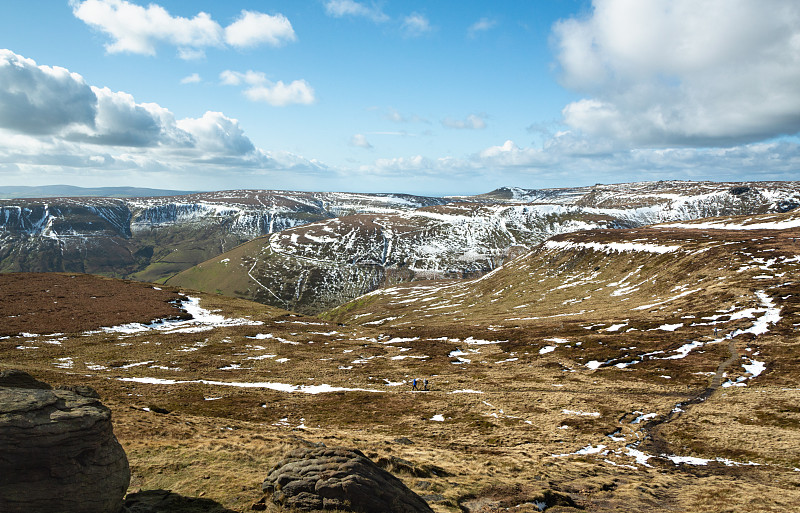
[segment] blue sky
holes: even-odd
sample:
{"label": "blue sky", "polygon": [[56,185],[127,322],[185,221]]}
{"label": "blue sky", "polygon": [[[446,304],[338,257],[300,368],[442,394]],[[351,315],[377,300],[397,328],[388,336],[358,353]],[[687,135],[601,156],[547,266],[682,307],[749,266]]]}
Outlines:
{"label": "blue sky", "polygon": [[503,185],[536,188],[665,179],[724,180],[792,180],[800,178],[800,4],[792,0],[743,0],[587,0],[455,2],[325,0],[218,2],[214,1],[6,0],[0,29],[0,131],[0,182],[6,185],[71,184],[81,186],[132,185],[189,190],[240,188],[465,194],[483,193]]}

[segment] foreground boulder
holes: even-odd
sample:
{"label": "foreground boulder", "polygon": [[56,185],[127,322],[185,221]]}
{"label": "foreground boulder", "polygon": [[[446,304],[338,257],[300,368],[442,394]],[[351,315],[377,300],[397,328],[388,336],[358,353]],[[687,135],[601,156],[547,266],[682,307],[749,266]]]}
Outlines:
{"label": "foreground boulder", "polygon": [[397,478],[379,467],[359,451],[343,448],[314,447],[298,449],[291,452],[270,471],[262,486],[264,492],[273,494],[273,502],[282,506],[308,511],[333,509],[364,513],[411,513],[422,512],[429,513],[433,511],[424,500],[408,488]]}
{"label": "foreground boulder", "polygon": [[97,393],[89,387],[66,387],[55,390],[22,371],[0,371],[0,510],[4,513],[117,513],[121,511],[124,496],[130,481],[130,472],[125,452],[113,434],[110,410],[99,401]]}

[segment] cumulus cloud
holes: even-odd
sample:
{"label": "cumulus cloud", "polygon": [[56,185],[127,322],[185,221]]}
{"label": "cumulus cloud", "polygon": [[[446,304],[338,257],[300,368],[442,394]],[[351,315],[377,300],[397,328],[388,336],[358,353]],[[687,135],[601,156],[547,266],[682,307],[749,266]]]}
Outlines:
{"label": "cumulus cloud", "polygon": [[407,37],[420,37],[432,31],[433,29],[427,17],[422,14],[414,12],[403,19],[402,30]]}
{"label": "cumulus cloud", "polygon": [[448,117],[442,120],[442,125],[447,128],[460,129],[467,129],[476,130],[485,129],[487,125],[485,121],[486,116],[482,114],[478,115],[474,114],[470,114],[466,119],[456,119]]}
{"label": "cumulus cloud", "polygon": [[371,149],[374,147],[369,143],[366,138],[363,134],[356,134],[351,138],[350,145],[366,149]]}
{"label": "cumulus cloud", "polygon": [[544,162],[545,157],[542,151],[532,148],[521,148],[511,140],[506,140],[503,145],[490,147],[483,150],[478,154],[478,159],[485,164],[489,164],[493,167],[535,167]]}
{"label": "cumulus cloud", "polygon": [[262,101],[274,106],[284,106],[292,104],[310,104],[315,101],[314,90],[305,80],[295,80],[288,84],[281,81],[252,87],[244,91],[245,96],[252,101]]}
{"label": "cumulus cloud", "polygon": [[305,80],[295,80],[288,84],[282,81],[274,82],[267,79],[264,73],[250,70],[244,73],[229,70],[225,70],[220,75],[220,80],[223,85],[236,85],[246,84],[251,86],[244,90],[244,94],[250,101],[262,101],[274,106],[284,106],[292,104],[310,104],[315,102],[315,91]]}
{"label": "cumulus cloud", "polygon": [[176,46],[180,57],[184,59],[202,58],[206,47],[222,47],[226,44],[237,47],[248,47],[264,43],[275,46],[295,40],[296,36],[288,19],[280,14],[274,16],[244,10],[236,21],[224,28],[207,13],[201,12],[191,18],[173,16],[164,8],[156,4],[150,4],[145,7],[122,0],[71,0],[71,5],[75,16],[90,26],[108,35],[112,40],[104,46],[109,53],[123,52],[150,55],[155,55],[157,46],[162,43]]}
{"label": "cumulus cloud", "polygon": [[378,7],[374,4],[369,6],[363,3],[357,2],[353,0],[330,0],[325,3],[326,14],[338,18],[347,16],[360,17],[364,17],[378,23],[388,21],[389,17]]}
{"label": "cumulus cloud", "polygon": [[479,20],[470,26],[467,31],[468,36],[472,38],[476,37],[479,33],[489,31],[497,25],[497,21],[484,17]]}
{"label": "cumulus cloud", "polygon": [[0,126],[18,132],[29,134],[47,134],[56,133],[68,127],[78,125],[93,126],[97,110],[97,97],[81,76],[59,67],[37,66],[33,60],[25,58],[8,50],[0,49]]}
{"label": "cumulus cloud", "polygon": [[800,16],[800,4],[792,0],[776,0],[767,7],[759,0],[696,2],[692,0],[661,0],[645,2],[626,0],[593,0],[593,11],[586,17],[563,20],[554,25],[553,34],[562,84],[583,94],[587,97],[569,104],[563,110],[564,121],[571,127],[591,135],[609,137],[637,146],[730,146],[798,132],[800,128]]}
{"label": "cumulus cloud", "polygon": [[296,41],[296,36],[292,26],[288,19],[281,14],[271,15],[243,10],[240,17],[233,23],[225,28],[225,39],[228,44],[238,47],[250,47],[265,43],[271,46],[280,46],[287,42]]}
{"label": "cumulus cloud", "polygon": [[63,68],[41,66],[8,50],[0,50],[0,171],[45,170],[57,168],[63,170],[91,169],[100,170],[188,171],[219,170],[219,166],[235,171],[261,172],[272,169],[288,169],[316,173],[326,169],[324,165],[287,152],[270,153],[256,147],[236,120],[217,112],[207,112],[198,118],[176,119],[172,112],[156,103],[138,103],[131,94],[88,85],[82,77]]}
{"label": "cumulus cloud", "polygon": [[67,140],[90,142],[99,145],[134,147],[181,146],[191,146],[191,138],[189,134],[177,129],[173,115],[167,110],[155,104],[137,104],[132,96],[123,92],[114,92],[107,88],[91,87],[97,101],[97,113],[92,126],[78,127],[74,130],[65,132],[61,135]]}
{"label": "cumulus cloud", "polygon": [[204,152],[228,156],[240,156],[254,151],[255,147],[238,124],[237,120],[229,118],[222,113],[208,111],[199,119],[186,118],[177,122],[179,128],[192,136],[195,148]]}

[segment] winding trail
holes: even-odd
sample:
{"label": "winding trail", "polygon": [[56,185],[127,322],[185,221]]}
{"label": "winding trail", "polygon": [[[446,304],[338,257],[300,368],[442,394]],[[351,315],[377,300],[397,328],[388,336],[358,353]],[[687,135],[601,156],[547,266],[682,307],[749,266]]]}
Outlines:
{"label": "winding trail", "polygon": [[725,373],[728,368],[739,360],[740,356],[736,348],[736,341],[732,337],[728,345],[729,357],[720,363],[708,387],[695,397],[684,402],[678,403],[668,415],[649,421],[642,426],[647,438],[642,448],[654,456],[670,453],[668,442],[661,436],[660,427],[678,418],[692,406],[704,402],[720,388]]}

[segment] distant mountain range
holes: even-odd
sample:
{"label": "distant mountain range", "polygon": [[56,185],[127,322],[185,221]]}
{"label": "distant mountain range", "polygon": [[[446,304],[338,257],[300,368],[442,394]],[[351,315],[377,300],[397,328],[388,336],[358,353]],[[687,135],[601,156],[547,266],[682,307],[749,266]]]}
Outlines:
{"label": "distant mountain range", "polygon": [[50,185],[46,186],[0,186],[0,199],[31,198],[72,197],[104,197],[113,198],[146,197],[172,196],[190,193],[194,191],[183,191],[134,187],[108,187],[88,188],[65,185]]}
{"label": "distant mountain range", "polygon": [[[0,272],[27,271],[58,271],[81,272],[170,284],[250,299],[306,313],[322,312],[388,284],[434,278],[460,279],[481,276],[556,234],[595,229],[639,227],[656,223],[721,216],[788,212],[800,206],[800,182],[765,182],[727,183],[668,181],[553,189],[503,188],[477,196],[439,198],[407,195],[245,190],[127,198],[93,197],[62,196],[49,198],[0,200]],[[155,191],[130,188],[129,192]]]}

